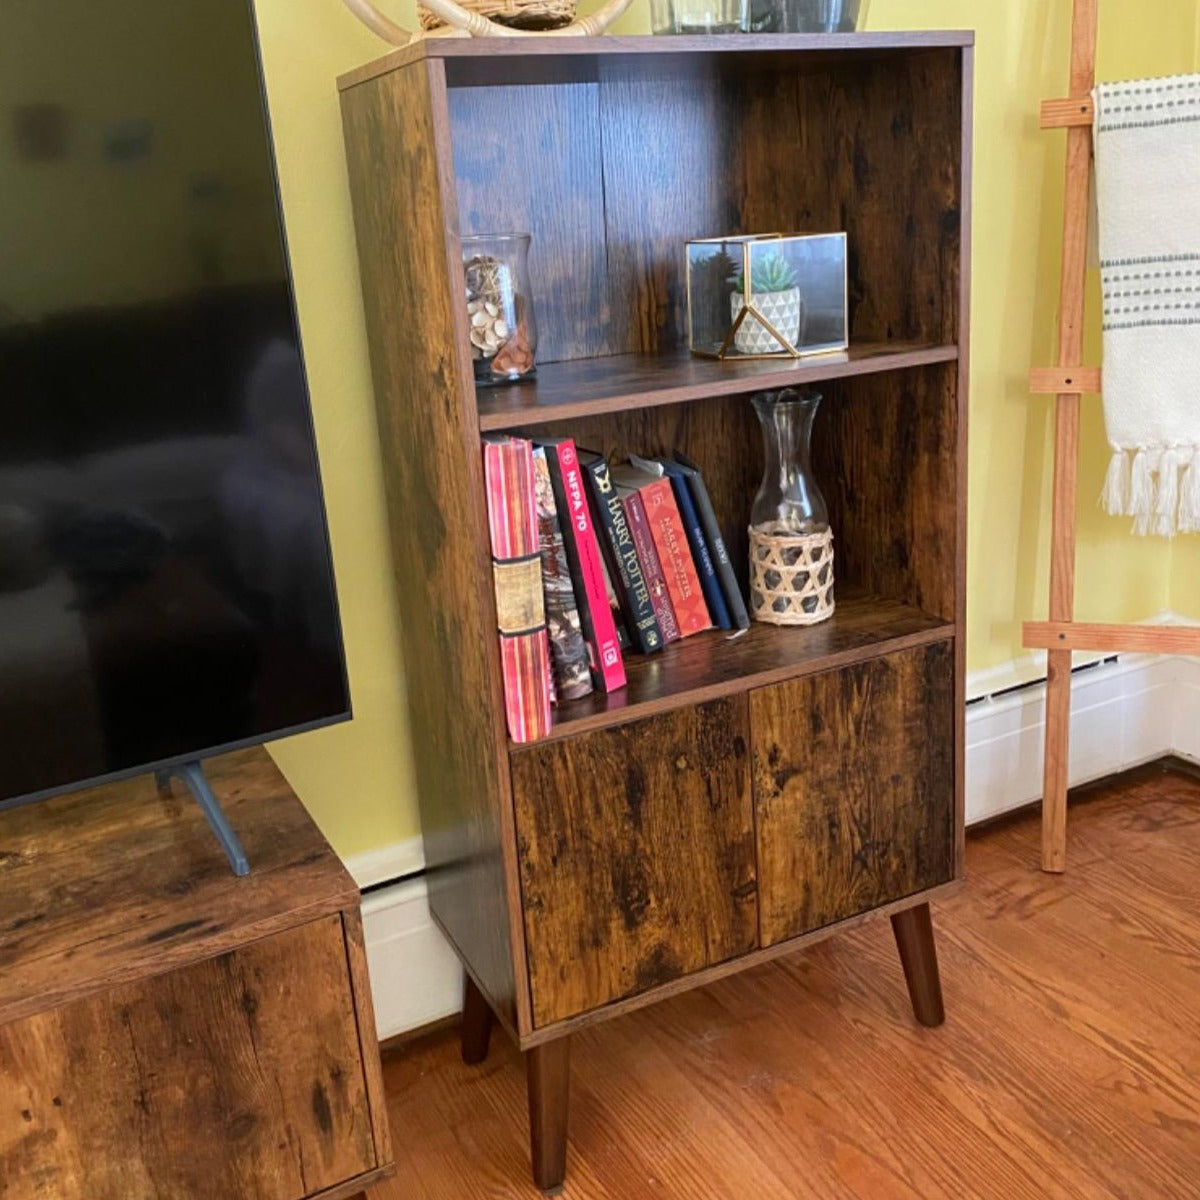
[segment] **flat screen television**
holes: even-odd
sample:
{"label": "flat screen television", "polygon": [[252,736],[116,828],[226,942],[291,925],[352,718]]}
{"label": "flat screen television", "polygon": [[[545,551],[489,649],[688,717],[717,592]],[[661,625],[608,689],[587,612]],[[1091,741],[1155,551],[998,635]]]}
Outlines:
{"label": "flat screen television", "polygon": [[161,768],[347,718],[349,699],[328,535],[251,8],[247,0],[0,0],[0,808],[107,779]]}

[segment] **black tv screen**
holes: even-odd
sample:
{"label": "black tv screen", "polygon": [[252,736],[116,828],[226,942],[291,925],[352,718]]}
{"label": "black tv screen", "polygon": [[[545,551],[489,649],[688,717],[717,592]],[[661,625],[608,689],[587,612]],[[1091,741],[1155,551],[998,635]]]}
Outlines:
{"label": "black tv screen", "polygon": [[0,0],[0,807],[108,777],[163,766],[344,718],[349,702],[327,530],[252,18],[248,0]]}

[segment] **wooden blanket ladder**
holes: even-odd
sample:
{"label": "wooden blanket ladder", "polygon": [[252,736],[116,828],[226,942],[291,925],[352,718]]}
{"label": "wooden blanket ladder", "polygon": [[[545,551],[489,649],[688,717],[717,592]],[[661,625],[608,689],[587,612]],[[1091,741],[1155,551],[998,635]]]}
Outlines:
{"label": "wooden blanket ladder", "polygon": [[1074,599],[1079,428],[1081,396],[1101,393],[1101,369],[1082,365],[1089,200],[1092,167],[1095,67],[1099,0],[1074,0],[1069,97],[1042,103],[1041,128],[1066,130],[1067,142],[1057,366],[1031,370],[1030,393],[1056,396],[1049,621],[1024,623],[1024,646],[1048,651],[1042,824],[1042,870],[1061,873],[1065,868],[1072,651],[1133,652],[1200,655],[1200,630],[1131,624],[1093,624],[1074,621]]}

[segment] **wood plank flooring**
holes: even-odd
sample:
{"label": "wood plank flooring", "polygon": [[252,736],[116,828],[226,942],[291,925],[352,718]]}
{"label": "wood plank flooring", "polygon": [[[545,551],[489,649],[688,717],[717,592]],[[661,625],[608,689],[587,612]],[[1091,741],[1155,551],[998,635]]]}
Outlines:
{"label": "wood plank flooring", "polygon": [[[1026,816],[968,840],[968,887],[934,910],[948,1020],[941,1030],[920,1029],[912,1018],[888,921],[878,921],[812,949],[580,1033],[573,1044],[568,1200],[725,1197],[750,1200],[937,1200],[941,1198],[1169,1200],[1200,1197],[1200,781],[1183,774],[1151,768],[1094,790],[1071,810],[1069,872],[1051,877],[1038,871],[1039,821]],[[384,1063],[398,1174],[370,1193],[370,1200],[454,1200],[537,1196],[529,1175],[524,1076],[519,1055],[499,1031],[483,1066],[462,1065],[454,1029],[399,1047]]]}

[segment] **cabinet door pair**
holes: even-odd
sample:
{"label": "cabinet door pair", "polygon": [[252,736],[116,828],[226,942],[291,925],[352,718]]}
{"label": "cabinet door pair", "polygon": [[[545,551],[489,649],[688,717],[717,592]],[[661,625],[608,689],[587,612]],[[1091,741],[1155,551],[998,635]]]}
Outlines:
{"label": "cabinet door pair", "polygon": [[953,644],[947,641],[685,708],[573,739],[530,746],[513,755],[513,777],[525,923],[535,1022],[541,1027],[753,951],[798,936],[949,880],[954,874],[954,785]]}

